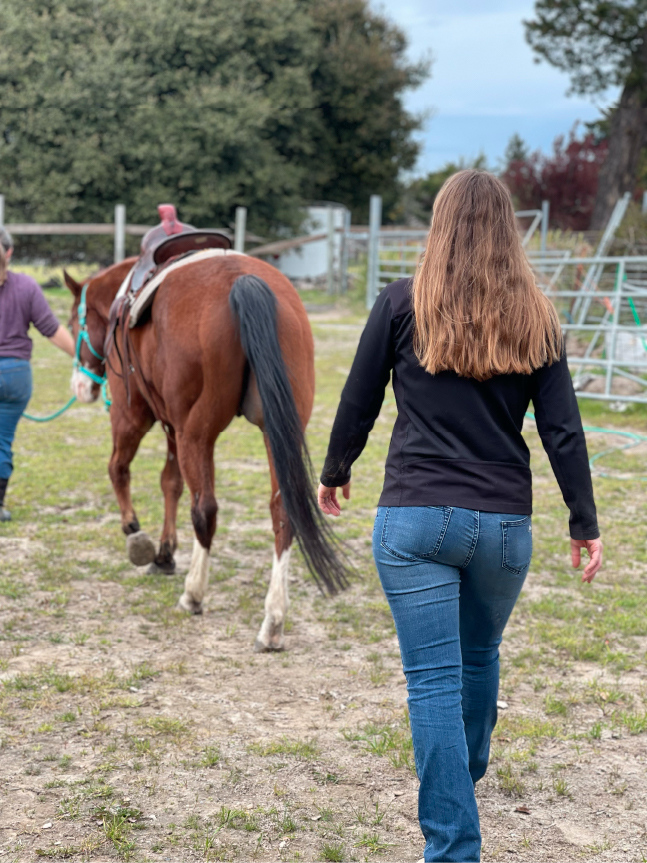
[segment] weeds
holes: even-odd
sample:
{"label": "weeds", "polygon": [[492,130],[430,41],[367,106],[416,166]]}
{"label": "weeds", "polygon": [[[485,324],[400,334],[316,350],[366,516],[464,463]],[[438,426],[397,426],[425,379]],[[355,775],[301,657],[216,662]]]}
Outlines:
{"label": "weeds", "polygon": [[329,863],[341,863],[344,859],[344,846],[340,843],[334,843],[332,844],[328,843],[323,846],[320,859]]}
{"label": "weeds", "polygon": [[255,816],[251,815],[243,810],[231,809],[222,805],[218,817],[220,828],[239,829],[243,829],[249,832],[254,832],[259,829],[259,825]]}
{"label": "weeds", "polygon": [[188,726],[180,720],[162,716],[155,716],[141,721],[140,724],[156,733],[156,734],[175,738],[185,735],[188,731]]}
{"label": "weeds", "polygon": [[377,833],[364,833],[355,844],[355,847],[364,847],[371,853],[376,853],[384,850],[391,845],[382,841]]}
{"label": "weeds", "polygon": [[314,740],[304,741],[294,741],[284,736],[280,740],[265,744],[251,744],[248,748],[250,752],[257,754],[263,757],[278,755],[283,755],[295,757],[302,760],[313,760],[319,757],[320,751],[318,744]]}
{"label": "weeds", "polygon": [[502,792],[509,796],[522,797],[525,792],[525,787],[523,781],[513,773],[512,765],[508,762],[501,767],[497,769],[496,773],[499,780],[499,786]]}
{"label": "weeds", "polygon": [[570,798],[572,796],[567,781],[562,777],[553,777],[553,788],[556,794],[561,797],[566,797]]}
{"label": "weeds", "polygon": [[409,724],[408,715],[405,711],[400,720],[392,723],[369,723],[358,733],[344,731],[344,739],[363,743],[367,751],[378,756],[386,756],[394,767],[404,767],[415,773],[413,746]]}
{"label": "weeds", "polygon": [[621,720],[623,724],[627,729],[631,735],[643,734],[647,729],[647,712],[642,714],[630,713],[625,712],[621,716]]}
{"label": "weeds", "polygon": [[203,751],[201,762],[202,766],[207,767],[212,767],[220,762],[220,753],[217,746],[208,746]]}

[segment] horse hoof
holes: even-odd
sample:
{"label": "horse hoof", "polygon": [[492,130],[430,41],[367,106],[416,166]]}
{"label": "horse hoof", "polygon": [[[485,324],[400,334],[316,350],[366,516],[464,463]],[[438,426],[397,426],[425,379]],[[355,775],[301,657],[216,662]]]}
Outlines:
{"label": "horse hoof", "polygon": [[143,531],[139,531],[131,534],[127,537],[127,549],[128,557],[131,563],[136,566],[143,566],[152,563],[156,555],[156,549],[155,545],[149,536]]}
{"label": "horse hoof", "polygon": [[195,600],[183,594],[178,601],[179,608],[193,615],[201,615],[203,611],[202,603]]}
{"label": "horse hoof", "polygon": [[259,639],[257,638],[254,645],[254,653],[269,652],[283,652],[285,648],[282,644],[276,645],[271,644],[267,645]]}
{"label": "horse hoof", "polygon": [[174,575],[176,571],[176,566],[175,561],[166,562],[159,564],[154,560],[147,568],[147,574],[155,575],[159,574],[166,575]]}
{"label": "horse hoof", "polygon": [[154,559],[156,555],[155,545],[149,536],[143,531],[139,531],[131,534],[127,537],[127,551],[129,559],[134,566],[144,566],[151,563]]}

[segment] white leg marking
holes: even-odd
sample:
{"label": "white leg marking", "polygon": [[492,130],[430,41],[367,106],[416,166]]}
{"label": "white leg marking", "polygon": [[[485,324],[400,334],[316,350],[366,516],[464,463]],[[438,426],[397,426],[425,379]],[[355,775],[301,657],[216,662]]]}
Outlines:
{"label": "white leg marking", "polygon": [[283,649],[283,631],[285,619],[289,603],[288,592],[288,577],[291,547],[282,552],[279,559],[274,551],[271,579],[265,602],[265,617],[255,643],[255,648],[257,652]]}
{"label": "white leg marking", "polygon": [[207,587],[209,571],[209,553],[195,538],[190,566],[185,581],[185,588],[179,602],[181,608],[194,614],[202,614],[202,603]]}
{"label": "white leg marking", "polygon": [[98,398],[99,390],[97,386],[95,392],[95,384],[88,376],[77,370],[74,370],[72,375],[71,384],[72,391],[79,402],[86,403],[92,403]]}

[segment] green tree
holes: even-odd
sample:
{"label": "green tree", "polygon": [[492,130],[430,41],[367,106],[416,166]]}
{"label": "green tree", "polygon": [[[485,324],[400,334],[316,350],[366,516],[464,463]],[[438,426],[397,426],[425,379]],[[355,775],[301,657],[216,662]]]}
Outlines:
{"label": "green tree", "polygon": [[411,134],[420,128],[420,119],[404,110],[402,98],[405,91],[419,85],[429,73],[429,59],[416,63],[407,62],[406,55],[407,43],[404,34],[382,15],[372,11],[365,0],[302,0],[312,17],[317,38],[317,53],[312,82],[322,121],[318,146],[320,157],[317,173],[311,173],[312,182],[307,193],[308,197],[339,201],[351,209],[356,220],[367,221],[369,194],[382,194],[384,211],[388,218],[401,195],[400,174],[414,166],[420,147]]}
{"label": "green tree", "polygon": [[294,221],[305,173],[303,151],[311,141],[315,106],[309,82],[314,56],[311,22],[293,0],[273,0],[271,6],[243,0],[234,5],[206,0],[159,0],[154,5],[144,0],[40,0],[24,5],[18,0],[5,0],[0,11],[0,119],[3,141],[0,151],[0,178],[11,208],[33,220],[104,220],[115,202],[125,201],[131,221],[152,221],[159,200],[177,201],[183,218],[203,223],[228,221],[234,204],[247,202],[261,227]]}
{"label": "green tree", "polygon": [[[236,204],[250,207],[250,227],[264,233],[299,225],[301,204],[308,198],[334,198],[354,205],[373,192],[391,194],[399,173],[416,155],[410,136],[417,124],[400,106],[401,91],[417,82],[422,72],[404,62],[404,37],[378,16],[373,16],[364,0],[271,0],[239,0],[235,4],[218,0],[33,0],[5,0],[0,6],[0,189],[5,193],[11,218],[39,221],[105,221],[118,201],[127,204],[129,222],[152,222],[158,201],[175,201],[183,219],[201,224],[228,224]],[[335,2],[346,44],[363,60],[362,74],[385,82],[384,103],[393,106],[375,119],[376,99],[368,86],[349,106],[344,73],[330,70],[341,49],[330,41],[330,14]],[[355,153],[351,152],[352,121],[357,135]],[[360,90],[358,70],[352,86]]]}
{"label": "green tree", "polygon": [[641,150],[647,141],[647,0],[537,0],[535,7],[535,20],[525,22],[527,40],[540,57],[571,75],[571,91],[582,94],[604,92],[609,86],[621,86],[622,92],[609,124],[609,152],[601,171],[591,226],[599,229],[604,226],[614,205],[623,192],[634,190],[639,167]]}
{"label": "green tree", "polygon": [[510,138],[503,156],[504,170],[508,168],[513,162],[523,162],[527,160],[530,154],[528,146],[518,133],[514,133]]}

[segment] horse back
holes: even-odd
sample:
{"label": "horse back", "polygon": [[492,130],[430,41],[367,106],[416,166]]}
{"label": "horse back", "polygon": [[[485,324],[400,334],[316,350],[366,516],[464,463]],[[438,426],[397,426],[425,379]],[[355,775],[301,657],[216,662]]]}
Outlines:
{"label": "horse back", "polygon": [[236,278],[246,273],[264,280],[277,298],[277,328],[280,346],[300,413],[309,415],[314,393],[314,345],[308,317],[300,297],[288,279],[274,267],[257,259],[241,255],[232,255],[197,262],[170,273],[159,288],[152,307],[150,321],[139,330],[130,331],[138,342],[146,374],[166,401],[182,402],[185,410],[203,396],[215,401],[227,423],[240,411],[246,388],[255,384],[249,378],[247,361],[242,348],[237,325],[229,306],[229,293]]}

